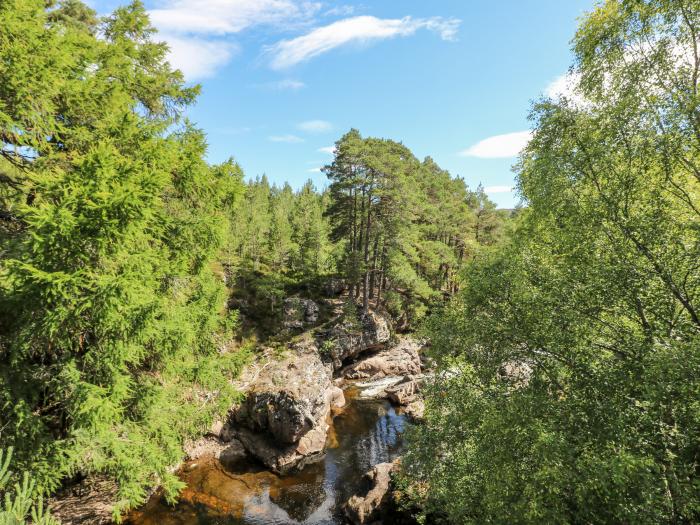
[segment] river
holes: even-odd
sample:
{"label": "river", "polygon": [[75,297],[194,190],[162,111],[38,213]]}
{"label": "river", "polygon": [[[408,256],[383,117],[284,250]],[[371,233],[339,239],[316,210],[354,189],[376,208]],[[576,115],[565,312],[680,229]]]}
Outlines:
{"label": "river", "polygon": [[128,522],[134,525],[244,525],[301,524],[314,525],[343,523],[341,505],[352,495],[360,491],[363,475],[375,464],[394,460],[401,452],[407,419],[384,400],[362,400],[352,388],[345,392],[348,403],[343,412],[336,416],[327,440],[327,453],[322,461],[308,466],[299,472],[280,477],[253,462],[224,465],[215,460],[198,461],[185,464],[179,474],[187,486],[178,503],[171,507],[158,492],[140,509],[131,515]]}

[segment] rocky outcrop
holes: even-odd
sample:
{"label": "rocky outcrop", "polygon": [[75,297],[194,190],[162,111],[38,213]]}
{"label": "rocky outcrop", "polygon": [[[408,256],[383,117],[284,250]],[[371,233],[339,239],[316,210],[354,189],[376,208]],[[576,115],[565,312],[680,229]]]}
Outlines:
{"label": "rocky outcrop", "polygon": [[320,313],[319,305],[310,299],[295,297],[289,297],[284,300],[283,309],[283,327],[289,329],[299,329],[313,325],[318,321]]}
{"label": "rocky outcrop", "polygon": [[361,494],[352,496],[344,505],[344,510],[345,514],[350,521],[356,525],[364,525],[373,522],[378,519],[381,512],[381,507],[386,503],[389,493],[392,472],[397,466],[398,462],[390,463],[381,463],[374,466],[370,471],[366,473],[363,481],[366,491]]}
{"label": "rocky outcrop", "polygon": [[332,410],[342,407],[345,402],[342,391],[331,383],[331,371],[323,364],[315,346],[309,340],[296,345],[285,358],[270,361],[258,371],[253,381],[248,385],[246,397],[232,413],[231,422],[237,437],[243,444],[247,451],[275,472],[282,474],[318,459],[323,455]]}
{"label": "rocky outcrop", "polygon": [[423,384],[424,379],[423,376],[415,376],[407,375],[399,382],[385,389],[386,394],[389,400],[399,405],[405,406],[419,399],[419,394]]}
{"label": "rocky outcrop", "polygon": [[212,458],[217,459],[223,464],[228,465],[233,465],[238,462],[243,461],[246,457],[246,451],[242,443],[235,438],[225,441],[221,438],[210,435],[190,443],[185,444],[186,459],[191,461],[196,460]]}
{"label": "rocky outcrop", "polygon": [[377,312],[372,310],[361,316],[360,321],[341,321],[332,327],[325,336],[325,340],[329,346],[328,354],[332,360],[335,371],[341,369],[344,361],[361,353],[371,349],[377,348],[389,341],[391,336],[390,326],[387,318]]}
{"label": "rocky outcrop", "polygon": [[404,337],[395,345],[374,355],[353,364],[342,370],[341,375],[348,379],[366,379],[375,380],[390,376],[418,375],[421,371],[421,359],[419,353],[421,345],[412,338]]}

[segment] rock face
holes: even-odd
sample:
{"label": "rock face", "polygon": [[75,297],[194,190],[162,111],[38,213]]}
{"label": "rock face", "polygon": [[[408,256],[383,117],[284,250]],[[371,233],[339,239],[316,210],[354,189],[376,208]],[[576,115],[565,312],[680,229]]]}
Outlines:
{"label": "rock face", "polygon": [[399,382],[385,389],[388,399],[399,405],[405,406],[419,399],[419,395],[424,379],[422,376],[415,376],[407,375]]}
{"label": "rock face", "polygon": [[341,407],[345,402],[342,392],[331,383],[331,372],[322,362],[315,346],[308,342],[297,344],[284,359],[271,361],[259,371],[256,378],[249,386],[246,397],[237,409],[233,411],[231,418],[237,437],[248,451],[275,472],[282,474],[320,458],[323,454],[332,409]]}
{"label": "rock face", "polygon": [[370,471],[366,473],[363,481],[367,489],[365,493],[352,496],[344,505],[344,510],[347,517],[350,521],[356,525],[363,525],[374,522],[379,516],[382,506],[386,501],[389,491],[392,471],[396,468],[397,462],[392,463],[381,463],[374,466]]}
{"label": "rock face", "polygon": [[289,297],[284,300],[283,309],[283,327],[290,329],[300,329],[315,324],[319,318],[320,309],[318,304],[311,300],[297,297]]}
{"label": "rock face", "polygon": [[376,348],[390,340],[391,334],[389,323],[385,317],[371,310],[366,314],[362,316],[357,327],[355,323],[340,322],[331,328],[327,335],[326,339],[332,343],[329,354],[332,360],[334,368],[338,370],[342,367],[345,360],[370,349]]}
{"label": "rock face", "polygon": [[402,338],[396,345],[351,365],[347,367],[341,372],[342,376],[348,379],[366,379],[375,380],[390,376],[418,375],[421,371],[421,361],[419,353],[420,344],[411,338]]}

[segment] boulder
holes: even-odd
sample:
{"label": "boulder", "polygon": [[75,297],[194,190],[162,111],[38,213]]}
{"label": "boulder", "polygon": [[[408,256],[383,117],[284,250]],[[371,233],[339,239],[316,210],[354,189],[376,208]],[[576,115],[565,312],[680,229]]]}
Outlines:
{"label": "boulder", "polygon": [[425,412],[425,405],[423,399],[416,399],[410,403],[404,408],[404,412],[411,420],[415,422],[419,422],[423,421]]}
{"label": "boulder", "polygon": [[332,409],[342,407],[345,401],[342,391],[332,384],[330,370],[322,363],[317,348],[307,341],[296,345],[284,359],[270,361],[258,370],[248,386],[245,400],[230,414],[236,435],[247,451],[276,473],[283,474],[317,460],[323,457]]}
{"label": "boulder", "polygon": [[415,376],[407,375],[399,382],[386,388],[385,391],[388,399],[397,404],[405,406],[419,399],[419,395],[423,382],[423,376]]}
{"label": "boulder", "polygon": [[280,360],[273,360],[260,370],[255,380],[249,387],[245,398],[232,415],[235,423],[257,433],[267,434],[280,444],[293,444],[299,441],[303,435],[310,431],[328,412],[329,401],[327,391],[332,386],[330,373],[323,363],[314,347],[301,344],[292,350],[288,356]]}
{"label": "boulder", "polygon": [[363,481],[365,489],[362,494],[354,495],[345,503],[344,508],[345,514],[350,521],[356,525],[363,525],[374,522],[379,516],[381,512],[381,507],[386,503],[389,492],[392,471],[396,468],[397,462],[392,463],[381,463],[374,466],[370,471],[365,474]]}
{"label": "boulder", "polygon": [[342,377],[349,379],[365,379],[376,380],[384,377],[395,376],[416,375],[420,374],[422,365],[419,352],[420,344],[411,338],[406,337],[402,339],[394,346],[357,362],[345,368],[341,373]]}
{"label": "boulder", "polygon": [[320,309],[318,304],[309,299],[294,297],[284,298],[283,309],[283,327],[290,329],[300,329],[315,324],[319,318]]}
{"label": "boulder", "polygon": [[332,385],[326,392],[329,399],[329,403],[332,413],[336,413],[342,409],[346,406],[346,402],[344,393],[342,389],[335,385]]}
{"label": "boulder", "polygon": [[387,318],[372,310],[371,310],[360,317],[359,322],[341,321],[334,325],[325,336],[325,340],[330,343],[329,353],[335,370],[342,368],[344,361],[365,351],[379,347],[389,341],[391,336],[390,326]]}
{"label": "boulder", "polygon": [[281,445],[268,435],[256,433],[244,428],[238,429],[237,436],[247,451],[276,474],[283,475],[320,460],[324,457],[326,440],[329,428],[328,422],[324,421],[308,432],[297,443],[289,445]]}

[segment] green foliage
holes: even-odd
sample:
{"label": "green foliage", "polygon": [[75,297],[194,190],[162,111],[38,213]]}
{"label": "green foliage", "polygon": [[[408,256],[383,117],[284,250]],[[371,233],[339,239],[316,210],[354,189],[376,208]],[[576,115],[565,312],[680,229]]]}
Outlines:
{"label": "green foliage", "polygon": [[0,448],[0,525],[24,525],[30,523],[34,525],[58,525],[58,521],[51,517],[49,513],[45,510],[42,497],[37,495],[36,482],[26,472],[20,477],[21,481],[11,484],[10,480],[14,477],[9,470],[14,449],[10,448],[5,451]]}
{"label": "green foliage", "polygon": [[331,273],[332,247],[328,238],[328,225],[323,213],[326,206],[326,196],[317,192],[310,181],[296,192],[287,184],[281,188],[270,186],[266,176],[247,183],[243,201],[234,214],[233,220],[236,226],[232,242],[232,265],[236,268],[233,277],[236,287],[236,298],[250,318],[265,322],[258,323],[274,331],[275,323],[271,322],[280,317],[282,303],[285,297],[297,292],[303,292],[312,296],[320,293],[324,281]]}
{"label": "green foliage", "polygon": [[52,492],[66,476],[103,472],[120,484],[115,514],[143,501],[149,488],[161,484],[171,496],[182,486],[169,469],[181,459],[181,440],[206,428],[214,415],[229,407],[236,395],[229,382],[247,356],[221,354],[217,344],[236,323],[226,307],[228,294],[219,269],[230,240],[232,209],[242,191],[241,172],[233,162],[211,167],[204,162],[205,142],[202,133],[178,118],[179,111],[192,100],[197,91],[183,86],[181,73],[172,71],[165,60],[166,46],[151,40],[152,31],[142,4],[137,1],[100,21],[79,2],[67,2],[49,10],[43,1],[0,3],[0,53],[3,57],[0,94],[2,177],[8,188],[1,195],[3,260],[0,274],[0,397],[3,446],[14,446],[18,467],[33,473],[40,492]]}
{"label": "green foliage", "polygon": [[460,268],[483,246],[498,242],[506,218],[486,197],[483,191],[470,192],[462,179],[452,177],[428,157],[422,163],[402,144],[390,140],[362,137],[354,128],[336,143],[334,162],[324,169],[331,181],[329,191],[330,203],[326,213],[330,219],[332,237],[342,252],[336,259],[337,272],[349,283],[351,295],[357,298],[362,294],[363,310],[367,309],[371,299],[378,306],[386,306],[402,327],[415,324],[427,311],[430,304],[442,295],[450,295],[458,289]]}
{"label": "green foliage", "polygon": [[700,7],[694,3],[608,0],[584,19],[574,43],[581,82],[575,98],[542,101],[534,107],[535,135],[522,157],[518,173],[519,187],[528,205],[506,245],[482,253],[466,270],[463,290],[443,311],[428,320],[426,330],[442,370],[427,394],[427,423],[412,433],[405,467],[407,488],[424,504],[427,513],[448,518],[453,523],[694,523],[700,521],[700,495],[697,482],[700,376],[700,303],[700,179],[697,174],[697,62],[692,60],[700,18]]}

